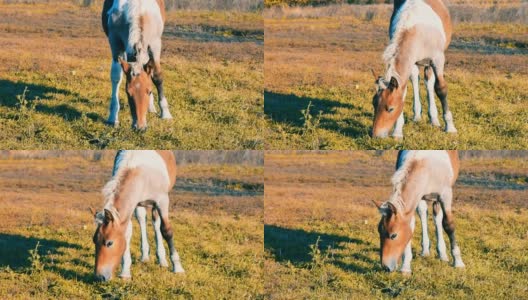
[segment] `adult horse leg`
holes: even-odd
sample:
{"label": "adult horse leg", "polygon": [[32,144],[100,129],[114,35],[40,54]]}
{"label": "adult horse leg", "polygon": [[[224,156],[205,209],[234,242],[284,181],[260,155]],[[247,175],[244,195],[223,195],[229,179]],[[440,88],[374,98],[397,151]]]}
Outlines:
{"label": "adult horse leg", "polygon": [[466,266],[465,265],[462,260],[461,256],[461,252],[459,247],[456,241],[455,234],[455,230],[454,219],[453,214],[451,209],[452,193],[452,189],[448,187],[441,195],[441,206],[444,216],[442,224],[445,231],[450,239],[451,251],[454,261],[454,267],[462,268]]}
{"label": "adult horse leg", "polygon": [[413,121],[416,122],[422,121],[421,120],[422,107],[421,105],[419,91],[419,67],[416,65],[414,65],[411,70],[411,74],[410,78],[412,83],[413,89],[413,95],[414,99],[413,104],[414,117]]}
{"label": "adult horse leg", "polygon": [[170,258],[173,265],[173,273],[183,273],[184,270],[181,264],[179,255],[174,245],[173,238],[173,232],[170,223],[168,214],[169,206],[169,197],[167,193],[159,200],[157,208],[161,219],[161,232],[163,237],[167,243],[169,248],[170,254]]}
{"label": "adult horse leg", "polygon": [[114,126],[118,126],[119,122],[118,114],[120,109],[119,96],[119,90],[122,79],[122,68],[118,60],[119,55],[123,54],[123,52],[117,44],[118,42],[111,43],[113,42],[110,36],[109,39],[112,49],[111,77],[112,87],[112,93],[110,106],[109,111],[109,116],[107,122],[107,124]]}
{"label": "adult horse leg", "polygon": [[161,67],[160,63],[161,49],[161,38],[159,41],[151,44],[151,50],[153,57],[155,63],[154,70],[152,77],[153,82],[157,88],[160,108],[161,112],[161,119],[172,119],[172,116],[169,110],[169,106],[166,98],[164,94],[163,83],[163,76]]}
{"label": "adult horse leg", "polygon": [[435,85],[435,91],[437,95],[440,99],[442,104],[444,120],[446,125],[445,127],[445,131],[451,133],[456,133],[457,131],[454,125],[453,118],[452,114],[449,108],[447,100],[447,84],[444,77],[444,69],[445,57],[443,53],[433,60],[433,70],[436,78]]}
{"label": "adult horse leg", "polygon": [[449,260],[446,253],[446,247],[442,231],[443,212],[439,201],[435,201],[433,204],[433,210],[435,227],[436,231],[437,243],[437,249],[439,258],[443,261],[447,261]]}
{"label": "adult horse leg", "polygon": [[131,265],[130,243],[131,238],[132,234],[132,223],[130,220],[127,225],[127,228],[125,233],[126,245],[125,251],[122,258],[122,263],[121,274],[118,276],[126,279],[131,277],[130,269]]}
{"label": "adult horse leg", "polygon": [[141,250],[142,254],[141,261],[145,262],[149,261],[149,245],[147,237],[146,215],[147,215],[145,207],[138,206],[135,210],[135,214],[136,218],[138,221],[140,229],[141,235]]}
{"label": "adult horse leg", "polygon": [[155,232],[156,248],[156,252],[159,264],[163,267],[168,267],[168,263],[166,259],[166,254],[165,249],[163,243],[163,239],[162,234],[160,229],[161,223],[161,219],[157,210],[158,209],[153,209],[152,214],[152,221],[154,228]]}
{"label": "adult horse leg", "polygon": [[[404,251],[402,262],[402,266],[400,270],[403,273],[407,273],[407,274],[411,273],[411,263],[413,256],[412,257],[411,239],[406,246],[406,247]],[[415,216],[413,215],[410,220],[411,232],[414,233],[415,225]]]}
{"label": "adult horse leg", "polygon": [[429,256],[430,254],[430,240],[428,235],[427,214],[427,202],[424,200],[420,200],[420,201],[417,207],[417,212],[419,216],[422,227],[422,251],[421,256]]}
{"label": "adult horse leg", "polygon": [[[403,109],[402,111],[396,122],[392,136],[397,139],[399,139],[403,138],[403,132],[404,120]],[[407,92],[407,88],[405,87],[404,86],[403,97],[403,101],[405,101],[406,96]]]}
{"label": "adult horse leg", "polygon": [[435,103],[434,90],[435,80],[435,76],[433,70],[430,66],[426,66],[424,71],[424,75],[426,87],[429,106],[428,107],[428,112],[431,124],[435,126],[439,127],[440,125],[438,118],[438,113],[437,108]]}

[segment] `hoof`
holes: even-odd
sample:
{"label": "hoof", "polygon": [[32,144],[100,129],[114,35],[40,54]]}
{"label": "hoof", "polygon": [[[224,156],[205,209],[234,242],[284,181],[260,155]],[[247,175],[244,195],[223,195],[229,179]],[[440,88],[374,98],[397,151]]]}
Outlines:
{"label": "hoof", "polygon": [[422,253],[420,254],[422,257],[426,257],[430,256],[430,252],[428,251],[422,251]]}
{"label": "hoof", "polygon": [[447,256],[441,256],[438,258],[442,261],[448,262],[449,260]]}
{"label": "hoof", "polygon": [[431,125],[436,127],[440,127],[441,126],[439,121],[438,119],[435,119],[431,120]]}
{"label": "hoof", "polygon": [[412,121],[417,123],[422,121],[422,120],[421,116],[416,116],[412,119],[414,120]]}
{"label": "hoof", "polygon": [[461,261],[459,262],[455,262],[454,267],[457,268],[465,268],[465,264]]}
{"label": "hoof", "polygon": [[169,266],[167,261],[165,260],[163,260],[159,262],[160,266],[164,268],[168,267]]}
{"label": "hoof", "polygon": [[157,113],[157,111],[155,107],[149,107],[148,110],[149,113]]}
{"label": "hoof", "polygon": [[150,261],[149,257],[147,256],[148,257],[143,257],[141,258],[141,262],[145,263]]}
{"label": "hoof", "polygon": [[179,266],[175,266],[173,269],[173,273],[185,273],[185,272],[182,266],[181,265]]}
{"label": "hoof", "polygon": [[119,122],[117,121],[113,122],[113,121],[108,120],[104,123],[107,125],[111,127],[118,128],[119,126]]}
{"label": "hoof", "polygon": [[401,270],[401,273],[402,275],[407,277],[412,275],[412,273],[410,269],[406,270],[408,269],[404,270]]}
{"label": "hoof", "polygon": [[131,279],[131,274],[120,274],[119,277],[123,280],[127,281]]}
{"label": "hoof", "polygon": [[165,113],[161,115],[161,119],[170,120],[168,119],[173,119],[173,118],[170,112],[166,112],[168,113]]}
{"label": "hoof", "polygon": [[403,140],[403,135],[398,135],[400,134],[396,135],[391,136],[396,140],[400,141]]}
{"label": "hoof", "polygon": [[449,127],[451,128],[447,128],[444,130],[448,133],[457,133],[457,129],[454,127]]}

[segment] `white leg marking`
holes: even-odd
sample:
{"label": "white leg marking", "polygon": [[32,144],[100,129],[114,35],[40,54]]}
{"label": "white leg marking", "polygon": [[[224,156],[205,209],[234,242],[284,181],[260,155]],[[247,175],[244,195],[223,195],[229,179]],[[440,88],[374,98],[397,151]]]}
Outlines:
{"label": "white leg marking", "polygon": [[159,215],[157,217],[153,217],[153,220],[152,220],[155,232],[156,248],[156,252],[159,264],[163,267],[168,267],[168,263],[166,259],[166,252],[163,243],[163,239],[160,228],[161,226],[161,219]]}
{"label": "white leg marking", "polygon": [[417,65],[414,65],[411,71],[411,76],[410,78],[412,83],[413,89],[413,95],[414,99],[413,103],[414,117],[413,121],[418,123],[421,119],[422,108],[420,100],[419,89],[419,69]]}
{"label": "white leg marking", "polygon": [[112,92],[112,96],[109,111],[110,109],[109,119],[108,117],[107,123],[112,125],[116,125],[119,123],[118,114],[120,109],[119,98],[119,89],[122,78],[122,69],[120,64],[116,61],[112,61],[111,70]]}
{"label": "white leg marking", "polygon": [[[402,263],[401,272],[404,273],[411,273],[411,263],[413,256],[412,257],[411,239],[406,246],[403,256]],[[412,216],[410,221],[411,231],[414,232],[415,224],[415,218],[416,217]]]}
{"label": "white leg marking", "polygon": [[441,209],[439,209],[438,213],[434,216],[434,220],[436,232],[437,242],[437,249],[439,258],[443,261],[447,261],[449,260],[446,253],[446,247],[442,231],[443,229],[442,225],[443,213]]}
{"label": "white leg marking", "polygon": [[434,72],[431,71],[431,75],[430,75],[428,80],[425,81],[426,85],[427,95],[429,104],[428,111],[430,119],[432,125],[435,126],[439,127],[440,125],[438,118],[438,112],[435,101],[435,90],[434,92],[435,77]]}
{"label": "white leg marking", "polygon": [[169,106],[166,97],[162,97],[164,98],[160,99],[159,103],[161,111],[161,118],[164,119],[172,119],[172,116],[169,110]]}
{"label": "white leg marking", "polygon": [[453,120],[453,117],[451,111],[447,111],[444,115],[445,125],[446,123],[445,131],[449,133],[455,133],[457,132],[457,128],[456,130]]}
{"label": "white leg marking", "polygon": [[131,264],[130,243],[131,238],[132,234],[132,224],[129,220],[125,234],[126,244],[126,246],[124,254],[122,258],[122,268],[121,273],[118,277],[125,278],[130,278],[131,276],[130,270]]}
{"label": "white leg marking", "polygon": [[[404,118],[404,114],[403,109],[402,111],[396,122],[394,130],[392,134],[393,137],[397,139],[399,139],[403,138],[403,134]],[[407,93],[407,89],[406,87],[403,93],[403,99],[405,102],[405,98]]]}
{"label": "white leg marking", "polygon": [[417,210],[420,220],[422,227],[422,251],[421,255],[424,256],[429,256],[430,254],[430,240],[428,234],[427,213],[428,205],[427,207],[427,202],[421,199],[418,205]]}
{"label": "white leg marking", "polygon": [[452,249],[452,253],[454,260],[454,267],[460,268],[464,268],[465,266],[464,262],[462,261],[460,247],[459,249],[458,245]]}
{"label": "white leg marking", "polygon": [[139,223],[141,235],[141,250],[142,254],[141,261],[146,263],[149,259],[149,245],[147,235],[146,214],[146,209],[143,207],[138,206],[135,210],[135,215]]}
{"label": "white leg marking", "polygon": [[175,252],[171,254],[171,260],[173,264],[173,272],[176,273],[183,273],[185,272],[181,264],[180,258],[178,253],[175,248],[174,251]]}
{"label": "white leg marking", "polygon": [[149,106],[148,111],[152,113],[156,113],[157,112],[156,108],[154,104],[154,96],[152,93],[149,97]]}

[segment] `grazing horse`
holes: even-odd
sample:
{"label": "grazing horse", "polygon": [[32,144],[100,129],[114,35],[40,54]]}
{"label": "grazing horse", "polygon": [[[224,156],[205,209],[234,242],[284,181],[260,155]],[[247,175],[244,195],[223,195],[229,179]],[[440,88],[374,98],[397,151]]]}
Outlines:
{"label": "grazing horse", "polygon": [[398,155],[396,171],[392,178],[393,190],[390,200],[376,205],[381,213],[381,219],[378,226],[378,230],[380,238],[380,258],[382,266],[387,270],[391,272],[396,270],[403,255],[403,262],[400,270],[404,273],[411,273],[411,262],[412,258],[411,241],[415,226],[415,219],[414,212],[417,211],[422,225],[422,256],[428,256],[430,243],[428,235],[427,222],[427,201],[433,201],[434,224],[436,228],[438,256],[441,260],[448,261],[445,243],[442,232],[442,227],[449,236],[451,247],[451,253],[453,257],[455,267],[464,267],[460,251],[455,238],[455,229],[452,208],[452,188],[458,176],[459,168],[458,155],[456,151],[401,151]]}
{"label": "grazing horse", "polygon": [[433,126],[440,126],[434,95],[435,91],[441,102],[446,132],[456,133],[452,114],[449,109],[447,99],[447,84],[444,76],[445,52],[451,41],[452,27],[448,9],[441,0],[395,0],[389,30],[390,42],[383,55],[387,69],[384,77],[376,77],[377,91],[373,98],[374,116],[372,137],[387,137],[391,128],[395,127],[392,136],[396,138],[402,138],[404,121],[403,110],[407,87],[408,77],[412,81],[414,97],[414,120],[418,122],[421,118],[421,105],[419,97],[419,66],[425,66],[424,74],[429,104],[429,116]]}
{"label": "grazing horse", "polygon": [[[161,48],[161,37],[163,32],[165,17],[165,11],[164,0],[105,0],[102,13],[102,25],[111,47],[112,57],[111,73],[112,89],[112,94],[109,117],[106,123],[116,126],[119,122],[118,114],[120,109],[119,98],[119,89],[123,72],[126,76],[126,91],[133,121],[133,128],[143,130],[147,129],[147,111],[156,112],[152,90],[152,81],[157,89],[162,119],[172,119],[168,104],[163,89],[163,79],[160,62]],[[127,57],[124,61],[122,57]]]}
{"label": "grazing horse", "polygon": [[98,225],[93,238],[96,250],[95,265],[95,275],[98,280],[107,281],[111,279],[120,259],[122,267],[120,278],[131,278],[130,268],[131,264],[130,241],[132,234],[132,226],[131,219],[134,211],[140,225],[142,253],[142,261],[147,261],[149,257],[149,248],[146,233],[146,207],[152,207],[152,211],[157,247],[157,258],[162,267],[168,266],[165,256],[165,249],[163,245],[163,238],[167,242],[170,252],[170,258],[173,265],[173,272],[178,273],[184,272],[177,252],[173,242],[173,234],[169,220],[168,212],[169,206],[169,192],[175,184],[176,176],[176,168],[174,154],[170,151],[119,151],[114,162],[113,178],[104,186],[103,193],[105,199],[104,210],[95,214],[95,220]]}

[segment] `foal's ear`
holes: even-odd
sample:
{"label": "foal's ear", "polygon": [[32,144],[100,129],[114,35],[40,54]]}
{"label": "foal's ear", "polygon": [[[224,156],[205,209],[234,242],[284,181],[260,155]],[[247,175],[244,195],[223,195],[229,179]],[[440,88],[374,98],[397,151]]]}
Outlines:
{"label": "foal's ear", "polygon": [[114,221],[114,217],[111,211],[107,209],[104,209],[104,219],[106,223],[112,222]]}
{"label": "foal's ear", "polygon": [[388,88],[392,91],[395,89],[397,89],[399,85],[398,81],[394,76],[392,77],[391,77]]}
{"label": "foal's ear", "polygon": [[373,76],[376,83],[378,82],[379,78],[378,74],[377,76],[375,72],[372,68],[370,70]]}
{"label": "foal's ear", "polygon": [[95,217],[97,216],[97,212],[95,210],[91,205],[89,208],[90,213]]}
{"label": "foal's ear", "polygon": [[375,206],[376,206],[379,210],[382,205],[382,202],[374,201],[376,200],[371,200],[372,204],[373,202]]}
{"label": "foal's ear", "polygon": [[380,213],[384,216],[389,217],[397,214],[397,210],[395,206],[390,202],[385,202],[378,207]]}
{"label": "foal's ear", "polygon": [[144,67],[144,71],[150,76],[152,76],[153,72],[154,72],[155,64],[154,60],[151,57]]}
{"label": "foal's ear", "polygon": [[118,57],[118,60],[122,68],[126,75],[127,74],[129,73],[131,68],[129,64],[124,60],[120,57]]}

